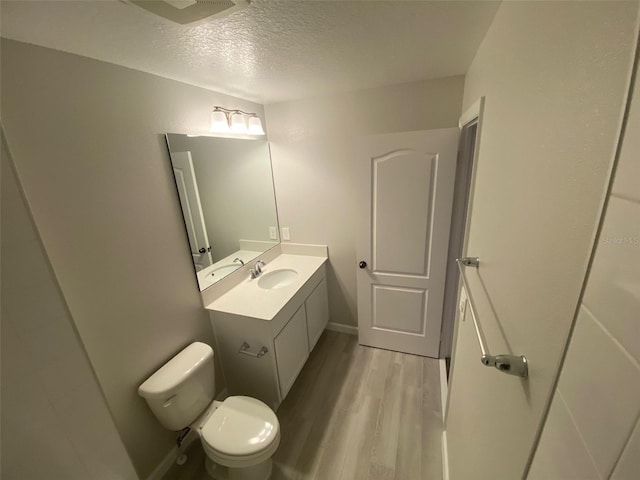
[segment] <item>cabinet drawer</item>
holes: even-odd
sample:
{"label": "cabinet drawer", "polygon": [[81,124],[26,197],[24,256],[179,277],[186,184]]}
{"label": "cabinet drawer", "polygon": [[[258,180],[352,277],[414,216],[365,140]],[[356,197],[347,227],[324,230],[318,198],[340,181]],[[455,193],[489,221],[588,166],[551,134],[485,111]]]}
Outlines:
{"label": "cabinet drawer", "polygon": [[274,341],[281,396],[284,399],[305,363],[308,357],[309,349],[307,331],[307,325],[304,304],[296,312]]}
{"label": "cabinet drawer", "polygon": [[329,320],[329,312],[326,279],[323,279],[310,295],[305,302],[305,307],[307,320],[309,349],[311,352],[325,328]]}

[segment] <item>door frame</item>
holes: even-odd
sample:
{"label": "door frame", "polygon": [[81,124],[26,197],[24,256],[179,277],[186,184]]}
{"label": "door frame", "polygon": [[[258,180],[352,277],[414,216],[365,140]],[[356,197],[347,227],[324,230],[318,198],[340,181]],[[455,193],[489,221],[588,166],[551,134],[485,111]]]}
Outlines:
{"label": "door frame", "polygon": [[[477,125],[474,149],[470,167],[471,171],[467,201],[466,216],[464,224],[462,248],[462,257],[467,255],[469,227],[474,195],[477,171],[478,160],[481,138],[485,105],[485,96],[481,96],[462,114],[459,120],[458,126],[461,130],[466,126],[475,121]],[[446,335],[450,335],[451,361],[449,368],[449,372],[446,384],[448,386],[454,373],[456,340],[458,333],[458,325],[460,318],[460,313],[459,306],[461,290],[461,283],[458,277],[456,284],[452,286],[456,292],[455,299],[455,307],[450,318],[443,318],[440,342],[440,357],[443,358],[443,341]],[[443,394],[443,400],[442,410],[444,430],[446,430],[447,415],[449,408],[448,387]],[[446,284],[445,286],[445,302],[447,297]],[[457,267],[454,270],[457,275]]]}

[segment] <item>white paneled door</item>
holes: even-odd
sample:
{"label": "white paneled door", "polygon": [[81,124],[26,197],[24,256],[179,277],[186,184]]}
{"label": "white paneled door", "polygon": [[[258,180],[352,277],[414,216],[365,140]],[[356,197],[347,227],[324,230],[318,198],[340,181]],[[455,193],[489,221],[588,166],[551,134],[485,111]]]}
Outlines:
{"label": "white paneled door", "polygon": [[450,225],[459,132],[458,128],[443,129],[369,136],[362,139],[358,155],[360,184],[358,205],[359,213],[357,287],[359,340],[361,344],[423,356],[438,357]]}
{"label": "white paneled door", "polygon": [[171,153],[171,160],[176,184],[184,219],[194,264],[197,270],[201,270],[212,264],[212,255],[204,220],[195,173],[190,151]]}

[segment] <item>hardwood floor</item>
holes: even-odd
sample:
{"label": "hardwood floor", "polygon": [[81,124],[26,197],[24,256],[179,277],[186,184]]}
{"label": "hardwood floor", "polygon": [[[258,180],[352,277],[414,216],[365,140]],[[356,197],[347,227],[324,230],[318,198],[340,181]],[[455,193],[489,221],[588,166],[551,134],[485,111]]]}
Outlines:
{"label": "hardwood floor", "polygon": [[[442,428],[440,401],[439,366],[437,360],[357,345],[357,337],[327,330],[322,336],[293,387],[277,412],[281,425],[281,443],[274,457],[274,480],[442,480],[441,436]],[[173,468],[165,479],[202,480],[207,479],[202,467],[190,467],[191,462],[204,462],[200,447],[197,443],[187,465]]]}

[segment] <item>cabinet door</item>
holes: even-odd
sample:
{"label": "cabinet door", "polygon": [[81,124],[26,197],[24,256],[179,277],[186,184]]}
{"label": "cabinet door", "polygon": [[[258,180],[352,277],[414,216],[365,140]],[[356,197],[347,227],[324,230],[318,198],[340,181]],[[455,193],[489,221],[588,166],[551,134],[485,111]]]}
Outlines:
{"label": "cabinet door", "polygon": [[284,399],[305,363],[308,357],[309,351],[307,332],[307,325],[304,304],[297,311],[275,339],[274,342],[279,380],[282,399]]}
{"label": "cabinet door", "polygon": [[319,285],[313,291],[305,302],[308,330],[308,336],[309,350],[313,349],[329,320],[329,312],[326,279],[323,278]]}

